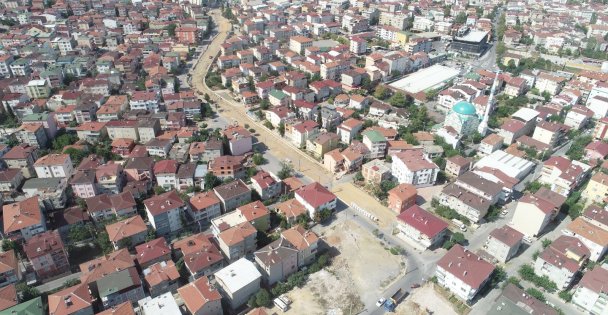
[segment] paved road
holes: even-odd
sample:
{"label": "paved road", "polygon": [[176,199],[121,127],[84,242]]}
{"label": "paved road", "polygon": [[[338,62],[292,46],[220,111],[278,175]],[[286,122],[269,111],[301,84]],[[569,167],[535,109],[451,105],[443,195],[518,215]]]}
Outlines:
{"label": "paved road", "polygon": [[[203,79],[212,66],[214,59],[219,53],[219,45],[225,41],[231,28],[229,21],[222,17],[218,10],[214,10],[210,12],[218,28],[218,33],[205,52],[200,57],[195,67],[191,73],[192,79],[192,87],[203,95],[207,93],[219,106],[219,115],[228,122],[235,121],[242,124],[247,123],[256,129],[258,139],[276,159],[267,156],[271,166],[276,169],[276,160],[289,160],[293,162],[297,170],[308,179],[317,181],[331,188],[334,181],[333,176],[324,169],[322,165],[281,137],[277,133],[271,132],[247,115],[243,106],[224,93],[218,93],[208,88]],[[431,270],[434,266],[434,261],[428,261],[422,256],[418,257],[416,252],[408,251],[408,273],[403,277],[396,279],[394,283],[387,288],[382,296],[390,296],[399,288],[408,288],[411,284],[420,282],[425,275],[432,274]],[[347,208],[336,215],[341,216],[347,216],[356,222],[371,233],[378,227],[368,219],[356,214],[355,210]],[[386,242],[408,248],[403,242],[393,237],[389,230],[384,235]],[[363,301],[366,307],[365,313],[379,313],[373,301]],[[342,197],[343,204],[351,204],[351,200]],[[345,185],[352,185],[350,182]]]}
{"label": "paved road", "polygon": [[63,286],[66,280],[79,279],[81,275],[81,272],[77,272],[66,276],[64,277],[53,280],[36,287],[37,290],[41,293],[48,292]]}
{"label": "paved road", "polygon": [[[334,182],[333,176],[326,171],[318,162],[294,146],[276,133],[271,132],[246,114],[244,106],[233,100],[227,93],[217,93],[207,87],[203,79],[212,66],[214,59],[219,53],[219,45],[225,41],[231,28],[229,21],[223,18],[218,10],[214,10],[209,13],[214,19],[218,28],[218,33],[206,50],[200,57],[192,73],[192,87],[201,94],[208,94],[219,104],[219,114],[225,121],[232,122],[247,123],[256,129],[257,137],[267,149],[266,154],[272,168],[276,168],[277,160],[291,160],[301,174],[311,180],[315,180],[331,189]],[[441,249],[434,252],[414,250],[411,246],[400,239],[392,235],[392,226],[388,226],[381,230],[384,240],[391,246],[399,246],[407,250],[407,273],[393,282],[384,292],[382,296],[387,297],[391,295],[401,287],[408,292],[411,284],[420,282],[433,276],[436,264],[445,251]],[[469,232],[470,247],[474,250],[481,248],[491,230],[508,222],[513,213],[514,203],[509,206],[509,214],[496,222],[485,224],[473,233]],[[361,215],[351,208],[347,207],[335,215],[340,219],[347,219],[355,221],[362,227],[372,233],[379,226]],[[515,275],[519,266],[524,263],[530,262],[533,254],[540,245],[537,241],[534,245],[512,261],[506,265],[506,269],[509,275]],[[495,47],[493,47],[475,65],[491,70],[495,65]],[[481,309],[487,310],[495,297],[499,294],[501,290],[493,290],[479,302]],[[365,307],[364,314],[383,314],[383,310],[376,307],[374,301],[364,301]],[[342,203],[349,206],[353,200],[347,196],[341,196]],[[554,303],[564,310],[569,310],[568,306],[562,306]],[[560,233],[561,227],[551,233]]]}
{"label": "paved road", "polygon": [[[504,266],[507,276],[518,276],[517,271],[523,264],[533,264],[533,256],[536,251],[542,251],[542,241],[535,241],[527,248],[517,256],[510,261]],[[496,289],[491,291],[485,296],[479,299],[472,310],[471,315],[479,315],[486,314],[492,305],[495,299],[500,295],[501,291]],[[571,304],[566,304],[558,297],[557,292],[553,294],[543,293],[549,302],[553,303],[556,307],[561,309],[566,314],[582,314]],[[555,222],[551,231],[542,236],[542,239],[547,238],[552,240],[561,235],[561,231],[572,221],[569,217],[565,217],[563,220]],[[531,285],[522,281],[525,287],[529,287]]]}

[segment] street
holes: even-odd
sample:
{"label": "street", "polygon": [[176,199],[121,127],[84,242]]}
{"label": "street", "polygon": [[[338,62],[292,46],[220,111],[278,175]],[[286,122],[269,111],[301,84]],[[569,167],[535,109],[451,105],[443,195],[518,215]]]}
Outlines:
{"label": "street", "polygon": [[[275,171],[279,161],[288,160],[293,162],[296,170],[310,181],[317,181],[326,186],[331,187],[334,180],[332,175],[327,172],[319,162],[297,148],[274,132],[270,131],[246,114],[244,106],[234,100],[226,93],[217,93],[209,88],[204,81],[205,76],[212,66],[214,60],[208,57],[216,57],[219,52],[219,45],[224,42],[231,28],[229,21],[222,17],[219,10],[214,10],[209,13],[214,19],[218,28],[218,33],[214,40],[200,56],[195,67],[191,70],[192,88],[198,91],[202,96],[206,93],[219,104],[218,114],[223,121],[230,122],[238,121],[242,124],[247,123],[256,130],[257,138],[266,149],[264,155],[271,166],[268,170]],[[407,259],[407,273],[393,282],[385,291],[383,296],[390,296],[401,287],[408,291],[411,284],[420,283],[423,278],[427,279],[433,275],[435,262],[442,256],[435,253],[429,260],[428,253],[421,255],[406,244],[392,235],[392,228],[382,231],[386,242],[405,248],[408,254]],[[337,219],[347,217],[357,223],[371,233],[378,228],[371,220],[358,215],[350,206],[342,210],[336,213]],[[364,301],[366,309],[365,314],[382,314],[384,310],[379,310],[375,305],[376,300]],[[342,196],[341,200],[344,205],[349,205],[353,201]],[[378,204],[383,210],[390,211]]]}
{"label": "street", "polygon": [[48,292],[63,286],[64,283],[69,280],[75,279],[79,279],[81,275],[81,272],[76,272],[78,273],[73,273],[64,277],[59,278],[40,285],[34,288],[36,289],[41,293],[43,293]]}
{"label": "street", "polygon": [[[220,127],[223,123],[238,122],[242,125],[248,124],[255,129],[257,146],[269,163],[263,167],[274,172],[278,171],[281,161],[291,161],[298,172],[302,175],[305,182],[317,181],[336,193],[352,183],[348,182],[336,185],[333,175],[328,173],[320,163],[276,133],[269,130],[247,114],[246,109],[241,103],[235,101],[227,91],[215,91],[209,88],[204,81],[207,72],[211,70],[213,63],[219,52],[220,44],[225,41],[231,28],[230,22],[221,16],[217,9],[210,12],[218,27],[217,35],[200,56],[191,72],[191,86],[201,95],[208,94],[218,105],[218,118],[214,120],[214,126]],[[357,198],[351,194],[340,194],[341,206],[336,212],[333,224],[342,220],[351,220],[369,232],[383,239],[389,247],[398,246],[405,249],[407,261],[406,273],[389,284],[383,292],[382,297],[389,297],[401,288],[409,292],[412,284],[421,283],[434,275],[436,262],[445,254],[444,248],[433,251],[420,251],[393,235],[393,221],[376,223],[349,207]],[[508,214],[492,222],[481,225],[477,230],[465,233],[469,241],[468,247],[474,251],[480,249],[492,230],[508,223],[513,214],[516,201],[507,205]],[[516,275],[520,265],[531,262],[533,253],[542,245],[536,242],[504,266],[509,275]],[[476,314],[485,314],[496,297],[500,294],[500,290],[492,290],[485,296],[480,298],[472,312]],[[494,69],[496,49],[494,44],[480,59],[472,63],[475,68]],[[364,314],[384,314],[384,309],[374,306],[379,297],[362,301],[365,306]],[[383,216],[394,219],[394,215],[385,207],[378,203],[366,211],[387,213]],[[553,302],[555,296],[547,294],[547,298],[557,306],[568,313],[572,307],[558,300]],[[553,238],[570,219],[565,219],[554,229],[547,236]],[[537,167],[524,182],[532,181],[537,177],[541,168]],[[563,154],[569,145],[566,145],[554,154]],[[318,225],[313,228],[320,232],[325,226]]]}

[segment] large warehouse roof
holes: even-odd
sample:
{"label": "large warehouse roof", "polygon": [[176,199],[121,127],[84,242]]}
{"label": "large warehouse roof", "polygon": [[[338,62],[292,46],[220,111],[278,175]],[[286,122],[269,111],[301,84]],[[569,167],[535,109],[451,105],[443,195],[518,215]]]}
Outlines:
{"label": "large warehouse roof", "polygon": [[416,93],[438,87],[444,83],[454,78],[459,74],[458,70],[440,65],[433,65],[433,66],[420,70],[402,79],[390,84],[390,86],[404,91],[410,93]]}

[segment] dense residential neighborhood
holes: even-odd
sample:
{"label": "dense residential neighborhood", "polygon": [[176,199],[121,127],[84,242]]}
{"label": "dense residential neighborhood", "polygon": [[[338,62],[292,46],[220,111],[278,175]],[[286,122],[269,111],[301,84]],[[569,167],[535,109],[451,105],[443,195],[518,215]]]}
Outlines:
{"label": "dense residential neighborhood", "polygon": [[151,1],[7,0],[0,2],[0,205],[2,209],[0,265],[0,314],[8,314],[372,314],[607,314],[608,265],[608,5],[603,1],[379,1],[371,0],[293,1],[267,0]]}

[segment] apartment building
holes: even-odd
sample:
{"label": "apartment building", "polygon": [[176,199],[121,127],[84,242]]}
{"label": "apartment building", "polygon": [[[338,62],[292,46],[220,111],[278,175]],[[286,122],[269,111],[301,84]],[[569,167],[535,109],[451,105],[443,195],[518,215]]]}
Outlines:
{"label": "apartment building", "polygon": [[524,235],[520,232],[506,225],[503,226],[492,231],[483,247],[485,251],[494,257],[498,262],[505,263],[517,254],[521,246]]}
{"label": "apartment building", "polygon": [[411,243],[421,248],[426,249],[440,245],[448,231],[448,224],[444,221],[429,212],[424,210],[416,205],[412,205],[397,216],[397,236],[405,240],[406,242]]}
{"label": "apartment building", "polygon": [[180,198],[176,191],[173,190],[162,194],[154,196],[144,201],[147,216],[150,223],[155,229],[158,235],[165,235],[178,232],[182,229],[182,215],[186,210],[187,206]]}
{"label": "apartment building", "polygon": [[437,263],[437,267],[435,275],[437,278],[438,284],[447,289],[460,299],[464,301],[471,301],[477,294],[488,282],[491,276],[494,271],[495,267],[467,249],[457,244],[450,249]]}

